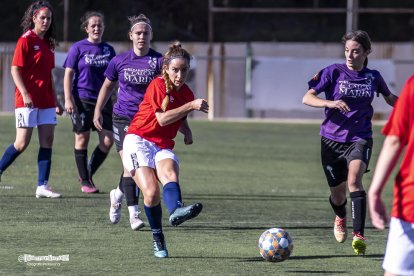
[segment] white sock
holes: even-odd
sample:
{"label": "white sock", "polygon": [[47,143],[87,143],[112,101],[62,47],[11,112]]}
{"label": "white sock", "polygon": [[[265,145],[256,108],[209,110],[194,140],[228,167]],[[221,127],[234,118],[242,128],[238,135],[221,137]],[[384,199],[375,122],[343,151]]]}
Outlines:
{"label": "white sock", "polygon": [[137,212],[138,214],[138,205],[134,205],[132,206],[128,206],[128,210],[129,212],[130,218],[134,217]]}
{"label": "white sock", "polygon": [[122,201],[122,200],[124,196],[123,192],[118,188],[120,187],[117,187],[115,191],[115,196],[117,200],[118,201]]}

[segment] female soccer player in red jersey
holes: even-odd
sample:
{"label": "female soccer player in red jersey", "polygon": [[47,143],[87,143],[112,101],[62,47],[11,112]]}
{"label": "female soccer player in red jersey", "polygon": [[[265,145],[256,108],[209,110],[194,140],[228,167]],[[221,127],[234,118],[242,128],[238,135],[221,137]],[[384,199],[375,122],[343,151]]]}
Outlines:
{"label": "female soccer player in red jersey", "polygon": [[178,131],[183,132],[185,144],[193,144],[192,134],[186,118],[191,111],[196,110],[207,113],[209,107],[205,99],[194,99],[193,91],[185,84],[190,68],[190,54],[177,42],[171,46],[164,56],[162,71],[162,77],[155,78],[148,87],[143,100],[129,127],[123,146],[123,165],[131,175],[142,191],[144,198],[144,209],[153,234],[154,256],[161,258],[169,257],[161,225],[162,212],[160,202],[160,192],[158,181],[163,185],[163,200],[170,213],[169,221],[171,225],[176,226],[189,219],[196,217],[202,211],[202,205],[198,203],[184,207],[182,201],[179,180],[179,166],[178,159],[173,150],[175,137]]}
{"label": "female soccer player in red jersey", "polygon": [[[387,123],[384,127],[382,131],[386,137],[376,166],[375,171],[368,194],[369,205],[372,223],[377,229],[384,229],[387,222],[387,216],[385,206],[381,198],[382,192],[387,180],[402,153],[403,158],[396,178],[394,184],[394,197],[391,214],[391,218],[388,238],[383,265],[385,271],[385,275],[414,275],[414,165],[414,115],[413,111],[414,107],[414,74],[406,83],[402,90],[400,97]],[[406,149],[404,154],[401,152]]]}
{"label": "female soccer player in red jersey", "polygon": [[[331,65],[323,69],[308,82],[309,89],[303,98],[303,103],[312,107],[325,108],[325,119],[320,129],[322,166],[331,192],[329,199],[330,204],[336,215],[334,227],[334,234],[337,241],[343,243],[347,237],[346,217],[347,191],[349,189],[353,226],[353,237],[352,246],[356,254],[365,254],[366,244],[364,234],[366,211],[366,193],[362,184],[362,176],[367,170],[371,155],[373,142],[372,135],[372,124],[373,108],[371,104],[376,94],[381,94],[387,103],[393,106],[397,98],[388,88],[380,73],[376,70],[372,70],[367,67],[369,55],[371,51],[371,41],[368,34],[364,31],[359,30],[345,34],[342,39],[345,49],[345,63]],[[325,99],[318,97],[321,92],[325,92]]]}
{"label": "female soccer player in red jersey", "polygon": [[23,34],[19,39],[16,46],[12,63],[11,71],[14,82],[16,86],[15,95],[16,137],[15,142],[6,149],[0,161],[0,176],[26,148],[30,142],[34,127],[37,127],[40,146],[38,156],[38,179],[36,193],[37,198],[43,197],[56,198],[62,196],[52,190],[48,183],[51,166],[51,160],[55,126],[57,122],[56,113],[62,115],[63,109],[57,100],[53,86],[51,73],[54,66],[54,50],[56,43],[54,29],[54,13],[51,5],[46,1],[38,1],[31,4],[26,11],[22,19]]}

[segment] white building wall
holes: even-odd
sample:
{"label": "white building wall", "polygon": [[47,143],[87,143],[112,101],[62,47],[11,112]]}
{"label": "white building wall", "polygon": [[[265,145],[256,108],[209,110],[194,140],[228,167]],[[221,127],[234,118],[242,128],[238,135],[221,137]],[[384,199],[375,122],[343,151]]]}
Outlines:
{"label": "white building wall", "polygon": [[[214,110],[215,118],[243,118],[248,116],[269,118],[278,117],[321,117],[321,111],[303,105],[300,100],[307,89],[307,80],[320,69],[334,62],[343,62],[343,45],[339,43],[286,43],[254,42],[250,44],[244,43],[214,43],[213,48],[214,103],[210,103]],[[410,43],[373,43],[373,51],[369,57],[369,67],[380,71],[392,91],[398,94],[407,78],[414,72],[414,45]],[[208,43],[189,43],[183,42],[183,47],[189,51],[194,57],[189,84],[195,93],[196,97],[208,99],[207,85]],[[15,43],[2,43],[0,47],[1,80],[0,87],[0,111],[13,112],[14,91],[10,71],[11,57]],[[374,103],[377,112],[376,117],[381,118],[386,117],[390,109],[377,98]],[[130,43],[110,43],[115,47],[118,54],[132,47]],[[63,55],[57,55],[56,66],[62,66],[62,57],[70,44],[63,45],[56,51],[63,51]],[[162,53],[166,51],[169,43],[154,43],[153,48]],[[252,58],[251,73],[246,66],[246,60],[250,47]],[[251,95],[246,95],[246,75],[251,84]],[[191,116],[205,118],[205,114],[197,112]]]}

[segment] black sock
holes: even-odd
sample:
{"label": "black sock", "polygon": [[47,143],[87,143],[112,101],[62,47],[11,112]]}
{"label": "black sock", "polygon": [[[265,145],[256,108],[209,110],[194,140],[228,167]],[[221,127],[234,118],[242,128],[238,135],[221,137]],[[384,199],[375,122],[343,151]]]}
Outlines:
{"label": "black sock", "polygon": [[108,153],[103,152],[99,147],[100,146],[97,146],[91,156],[89,164],[89,168],[90,178],[92,178],[92,177],[97,170],[107,157]]}
{"label": "black sock", "polygon": [[80,179],[82,185],[89,185],[89,180],[87,162],[87,150],[80,150],[74,149],[75,159],[78,170],[79,175]]}
{"label": "black sock", "polygon": [[122,184],[123,178],[123,173],[122,171],[121,176],[119,182],[118,187],[121,192],[125,194],[124,189]]}
{"label": "black sock", "polygon": [[337,216],[341,218],[345,218],[346,216],[346,211],[347,199],[345,199],[345,202],[341,205],[336,205],[332,202],[331,197],[329,197],[329,201],[331,205],[333,210],[336,215]]}
{"label": "black sock", "polygon": [[358,233],[362,236],[364,236],[365,221],[366,215],[366,192],[364,191],[355,191],[357,192],[352,192],[350,193],[351,203],[351,207],[353,223],[353,227],[354,233]]}
{"label": "black sock", "polygon": [[127,206],[131,206],[138,205],[139,189],[134,181],[132,177],[123,177],[122,182],[123,190],[124,196],[125,194]]}

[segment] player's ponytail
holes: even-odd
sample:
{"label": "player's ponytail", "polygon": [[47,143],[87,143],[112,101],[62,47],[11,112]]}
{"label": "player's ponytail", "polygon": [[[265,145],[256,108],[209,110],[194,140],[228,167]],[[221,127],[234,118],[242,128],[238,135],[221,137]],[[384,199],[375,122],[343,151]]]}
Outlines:
{"label": "player's ponytail", "polygon": [[166,94],[162,102],[161,107],[163,112],[165,112],[167,107],[169,103],[169,98],[170,92],[173,88],[173,85],[169,77],[169,76],[166,71],[166,67],[165,70],[163,65],[163,69],[162,74],[166,87]]}

